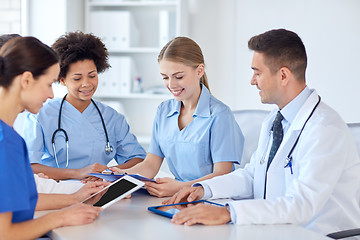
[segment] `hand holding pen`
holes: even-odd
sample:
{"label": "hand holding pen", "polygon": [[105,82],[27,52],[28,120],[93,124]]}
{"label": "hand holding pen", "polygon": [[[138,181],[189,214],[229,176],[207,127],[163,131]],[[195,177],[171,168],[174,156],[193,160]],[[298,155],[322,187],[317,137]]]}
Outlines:
{"label": "hand holding pen", "polygon": [[125,171],[117,167],[111,167],[106,169],[101,173],[110,174],[125,174],[123,175],[127,174]]}

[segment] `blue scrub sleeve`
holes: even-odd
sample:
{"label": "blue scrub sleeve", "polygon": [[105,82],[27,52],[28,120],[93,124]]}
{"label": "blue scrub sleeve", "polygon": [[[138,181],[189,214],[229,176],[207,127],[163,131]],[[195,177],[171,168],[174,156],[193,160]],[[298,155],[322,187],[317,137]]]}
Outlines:
{"label": "blue scrub sleeve", "polygon": [[42,128],[36,116],[36,115],[29,113],[24,120],[23,131],[22,135],[27,145],[28,149],[30,163],[42,163],[42,158],[44,154],[45,145],[44,144],[44,137]]}
{"label": "blue scrub sleeve", "polygon": [[217,114],[212,125],[210,139],[210,149],[213,163],[222,162],[233,162],[240,163],[242,155],[244,143],[244,137],[242,133],[240,128],[234,118],[233,114],[229,108],[226,108],[226,110]]}
{"label": "blue scrub sleeve", "polygon": [[[10,212],[26,210],[30,208],[30,203],[29,203],[26,174],[25,164],[25,155],[26,153],[25,144],[23,144],[17,139],[9,139],[10,137],[6,135],[7,139],[0,140],[0,192],[1,190],[0,199],[0,212]],[[0,136],[2,134],[0,128]]]}
{"label": "blue scrub sleeve", "polygon": [[122,115],[118,114],[118,120],[116,126],[116,131],[118,131],[118,136],[116,144],[117,144],[117,148],[115,158],[119,165],[125,162],[134,158],[139,158],[143,159],[146,157],[146,153],[144,149],[142,147],[137,140],[137,138],[130,131],[130,127],[126,120]]}
{"label": "blue scrub sleeve", "polygon": [[160,114],[163,103],[159,105],[157,111],[154,121],[153,126],[151,139],[149,147],[148,152],[163,158],[165,157],[162,151],[161,150],[159,142],[159,124]]}

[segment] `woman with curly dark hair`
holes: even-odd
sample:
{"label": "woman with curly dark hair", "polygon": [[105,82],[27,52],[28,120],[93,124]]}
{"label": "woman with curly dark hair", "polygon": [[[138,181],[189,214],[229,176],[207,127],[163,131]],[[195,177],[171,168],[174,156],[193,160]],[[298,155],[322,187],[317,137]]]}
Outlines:
{"label": "woman with curly dark hair", "polygon": [[29,149],[30,161],[35,174],[41,172],[54,179],[84,179],[92,172],[100,172],[106,169],[106,165],[114,158],[122,169],[128,168],[142,161],[145,157],[146,153],[130,130],[127,122],[123,116],[110,107],[92,99],[98,85],[98,73],[103,72],[110,67],[108,63],[108,51],[100,39],[93,35],[80,32],[72,32],[60,37],[52,46],[60,58],[60,72],[58,80],[61,84],[67,87],[68,92],[64,97],[48,101],[37,115],[29,114],[25,121],[23,134]]}

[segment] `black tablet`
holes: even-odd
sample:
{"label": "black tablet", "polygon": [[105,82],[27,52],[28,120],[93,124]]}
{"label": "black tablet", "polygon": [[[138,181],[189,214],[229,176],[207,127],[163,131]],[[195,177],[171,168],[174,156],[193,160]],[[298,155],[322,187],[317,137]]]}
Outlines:
{"label": "black tablet", "polygon": [[144,184],[143,182],[129,176],[126,175],[121,178],[113,182],[98,192],[92,195],[88,198],[83,201],[84,202],[98,195],[99,194],[103,194],[103,191],[107,190],[104,195],[100,198],[100,200],[95,203],[94,206],[105,208],[118,201],[135,191],[142,187]]}
{"label": "black tablet", "polygon": [[148,207],[148,210],[157,214],[170,218],[172,218],[174,214],[175,214],[183,209],[188,207],[189,205],[206,204],[211,204],[219,206],[224,207],[224,205],[213,202],[212,202],[205,200],[200,200],[198,201],[190,202],[186,202],[174,204],[164,205]]}

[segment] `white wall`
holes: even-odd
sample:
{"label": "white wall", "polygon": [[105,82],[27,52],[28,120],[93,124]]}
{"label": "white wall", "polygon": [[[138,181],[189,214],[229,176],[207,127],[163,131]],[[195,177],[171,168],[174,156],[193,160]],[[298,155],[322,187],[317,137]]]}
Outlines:
{"label": "white wall", "polygon": [[308,59],[307,82],[310,88],[316,88],[324,101],[338,111],[346,122],[360,122],[360,111],[357,107],[360,103],[358,99],[360,86],[360,76],[357,71],[359,63],[360,49],[360,0],[270,0],[253,0],[249,1],[243,0],[190,0],[190,19],[189,36],[195,39],[202,48],[206,59],[207,69],[211,89],[214,95],[234,109],[271,109],[276,106],[261,104],[256,87],[249,84],[252,73],[250,66],[253,53],[247,48],[247,41],[253,36],[275,28],[284,28],[297,32],[302,39],[307,49]]}
{"label": "white wall", "polygon": [[[252,36],[274,28],[286,28],[297,32],[305,43],[308,55],[307,83],[312,88],[316,88],[324,101],[338,111],[346,122],[360,122],[360,112],[357,106],[360,102],[357,98],[360,87],[360,76],[357,72],[360,53],[360,0],[254,0],[189,0],[189,36],[199,43],[205,55],[206,70],[209,77],[210,88],[213,94],[233,109],[271,109],[276,106],[261,104],[256,88],[249,84],[252,73],[250,66],[252,54],[247,47],[247,42]],[[40,38],[48,36],[50,43],[54,42],[49,36],[59,36],[64,33],[64,26],[70,31],[83,28],[83,23],[79,20],[83,14],[83,0],[29,0],[36,8],[36,12],[33,6],[33,16],[40,16],[48,22],[53,21],[63,22],[61,27],[46,28],[46,32],[41,33]],[[38,23],[30,32],[39,37],[36,28],[44,30],[44,23],[40,24],[40,20],[33,19],[34,23]],[[47,5],[52,4],[52,10],[55,3],[61,5],[56,11],[47,9]],[[65,9],[73,12],[67,12],[67,22],[63,16]],[[74,8],[68,8],[70,1]]]}
{"label": "white wall", "polygon": [[[360,122],[360,111],[358,106],[360,103],[358,89],[360,89],[359,59],[360,53],[360,0],[295,0],[291,1],[285,0],[254,0],[250,1],[236,1],[234,8],[236,12],[236,48],[234,53],[238,59],[233,67],[234,73],[234,85],[237,93],[233,95],[235,102],[230,102],[233,109],[246,109],[251,108],[270,109],[274,106],[261,105],[257,89],[249,84],[252,72],[250,68],[252,53],[247,47],[247,41],[253,36],[268,30],[276,28],[284,28],[297,32],[302,39],[307,50],[308,58],[307,82],[309,87],[315,88],[322,97],[323,101],[339,112],[346,122]],[[222,94],[220,98],[227,99]]]}
{"label": "white wall", "polygon": [[189,26],[188,28],[189,36],[199,44],[202,50],[205,59],[206,71],[208,77],[210,89],[212,94],[231,107],[236,105],[234,105],[237,92],[234,87],[235,79],[235,38],[235,0],[189,0]]}

